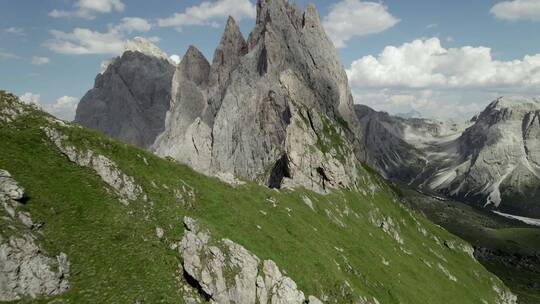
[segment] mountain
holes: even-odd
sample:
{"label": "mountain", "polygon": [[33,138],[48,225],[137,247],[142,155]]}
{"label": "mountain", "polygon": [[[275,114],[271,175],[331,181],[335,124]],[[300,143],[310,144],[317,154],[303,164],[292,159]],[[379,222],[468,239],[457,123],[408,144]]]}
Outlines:
{"label": "mountain", "polygon": [[171,83],[174,72],[174,64],[170,62],[166,55],[154,45],[142,38],[137,38],[126,43],[124,55],[113,59],[104,67],[104,71],[96,76],[94,87],[83,96],[76,110],[75,122],[85,126],[99,130],[108,135],[128,143],[147,148],[164,129],[164,119],[169,108],[171,92]]}
{"label": "mountain", "polygon": [[[355,187],[358,180],[356,164],[361,149],[355,136],[359,131],[359,123],[354,113],[352,98],[346,75],[332,43],[324,31],[314,6],[309,6],[305,12],[283,0],[261,1],[257,2],[256,25],[246,42],[233,18],[229,19],[211,65],[195,47],[190,47],[175,70],[172,82],[170,103],[166,115],[155,115],[152,121],[164,128],[149,149],[161,156],[172,157],[204,173],[224,177],[254,180],[275,188],[303,186],[319,192],[326,192],[330,187]],[[115,119],[116,128],[131,130],[132,119]],[[139,113],[136,102],[118,100],[127,111]],[[87,98],[81,107],[100,108],[100,99]],[[134,143],[128,136],[108,131],[104,133],[127,142]],[[102,114],[106,117],[115,117],[117,110],[109,106]],[[93,128],[97,126],[79,118],[78,123]],[[126,95],[135,100],[147,100],[136,95]],[[153,133],[146,137],[145,144],[151,141]]]}
{"label": "mountain", "polygon": [[20,303],[38,302],[97,303],[308,303],[436,303],[444,299],[444,303],[516,303],[516,298],[503,283],[472,258],[473,250],[468,244],[403,206],[389,184],[374,172],[358,164],[360,180],[357,190],[340,188],[323,195],[306,189],[277,190],[252,182],[232,185],[199,173],[173,159],[164,159],[131,145],[119,142],[93,130],[59,120],[5,92],[0,90],[0,213],[0,295]]}
{"label": "mountain", "polygon": [[428,155],[435,149],[456,138],[465,126],[459,124],[427,119],[415,118],[407,119],[390,115],[385,112],[378,112],[366,106],[357,104],[354,109],[362,127],[362,132],[361,136],[365,149],[362,159],[386,178],[411,183],[415,181],[429,165]]}
{"label": "mountain", "polygon": [[363,126],[367,162],[383,175],[398,181],[466,201],[478,206],[494,208],[508,213],[536,218],[540,217],[540,205],[538,199],[540,195],[540,124],[539,120],[540,100],[536,98],[502,97],[494,101],[469,123],[469,127],[462,131],[463,126],[421,119],[404,119],[377,112],[362,106],[357,106],[357,114]]}

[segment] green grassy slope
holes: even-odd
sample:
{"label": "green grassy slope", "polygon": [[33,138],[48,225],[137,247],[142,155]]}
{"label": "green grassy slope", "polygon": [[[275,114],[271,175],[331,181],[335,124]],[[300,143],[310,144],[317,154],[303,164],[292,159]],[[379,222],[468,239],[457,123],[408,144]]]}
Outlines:
{"label": "green grassy slope", "polygon": [[[463,241],[401,206],[389,186],[372,171],[363,170],[364,183],[362,191],[340,190],[324,196],[305,190],[273,190],[251,183],[235,188],[216,179],[199,174],[184,165],[162,159],[139,149],[110,139],[94,131],[72,126],[62,126],[50,121],[47,114],[27,107],[27,114],[10,123],[0,123],[0,168],[8,170],[27,191],[29,199],[21,209],[30,212],[34,221],[44,223],[39,242],[49,254],[67,253],[71,265],[70,290],[53,298],[59,303],[182,303],[178,281],[182,280],[179,254],[169,248],[170,243],[181,240],[183,232],[182,219],[185,214],[195,218],[217,237],[226,237],[244,246],[262,259],[271,259],[294,280],[305,293],[328,299],[328,303],[352,303],[362,296],[373,296],[381,303],[482,303],[498,303],[498,296],[493,287],[505,288],[499,280],[462,250]],[[52,126],[69,137],[69,143],[83,151],[90,149],[111,159],[128,175],[133,176],[148,196],[149,202],[137,201],[124,206],[91,169],[80,167],[68,160],[45,136],[41,126]],[[0,112],[7,107],[6,94],[0,92]],[[166,236],[161,240],[156,237],[155,227],[163,227]],[[19,302],[51,303],[49,299],[35,300],[26,299]],[[302,199],[308,196],[313,203],[313,210]],[[9,230],[1,229],[1,234],[9,234]],[[180,200],[176,194],[181,193],[185,199]],[[442,270],[446,268],[454,280]]]}
{"label": "green grassy slope", "polygon": [[480,210],[459,202],[450,200],[446,201],[441,201],[419,193],[413,189],[402,188],[402,194],[411,207],[424,213],[428,218],[477,247],[485,249],[478,256],[479,261],[488,269],[497,275],[518,295],[520,303],[532,304],[540,302],[540,228],[532,226],[496,215],[487,210]]}

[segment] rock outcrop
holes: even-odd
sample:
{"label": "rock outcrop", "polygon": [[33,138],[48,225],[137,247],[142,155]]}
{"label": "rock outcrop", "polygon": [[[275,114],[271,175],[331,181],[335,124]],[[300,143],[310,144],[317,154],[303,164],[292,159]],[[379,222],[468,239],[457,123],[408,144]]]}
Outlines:
{"label": "rock outcrop", "polygon": [[27,212],[18,211],[17,207],[21,204],[17,201],[25,197],[24,191],[6,170],[0,170],[0,205],[4,208],[0,209],[1,218],[0,235],[0,301],[13,301],[25,297],[33,298],[60,294],[69,288],[68,276],[69,272],[69,264],[66,254],[60,253],[55,257],[50,257],[38,246],[37,237],[33,234],[33,230],[38,229]]}
{"label": "rock outcrop", "polygon": [[104,71],[96,76],[94,88],[87,92],[78,105],[74,121],[86,127],[97,129],[116,139],[145,148],[149,147],[164,129],[165,115],[169,109],[171,89],[171,83],[174,71],[174,64],[155,46],[142,38],[137,38],[126,43],[125,52],[119,57],[115,58],[106,66]]}
{"label": "rock outcrop", "polygon": [[[356,181],[356,172],[355,135],[361,129],[352,107],[352,97],[345,72],[339,62],[335,49],[323,30],[315,7],[311,6],[304,12],[284,0],[260,0],[257,4],[257,15],[256,26],[246,42],[233,19],[229,19],[220,44],[215,53],[210,69],[200,53],[190,47],[176,71],[173,83],[173,94],[164,132],[156,141],[152,149],[159,155],[173,157],[205,173],[216,174],[224,172],[242,178],[259,181],[276,188],[302,186],[321,192],[325,192],[327,187],[350,186]],[[200,74],[208,71],[206,78]],[[198,73],[186,73],[188,69]],[[198,75],[193,80],[190,75]]]}
{"label": "rock outcrop", "polygon": [[194,218],[184,217],[185,231],[183,238],[178,248],[183,260],[182,264],[184,275],[189,282],[196,287],[204,298],[215,301],[217,303],[235,303],[250,304],[260,303],[285,304],[304,303],[317,304],[322,302],[313,296],[309,296],[307,302],[303,292],[298,290],[295,282],[290,278],[284,275],[273,261],[269,260],[262,261],[243,247],[227,239],[213,240],[207,230],[200,228]]}
{"label": "rock outcrop", "polygon": [[46,126],[43,130],[45,134],[54,145],[71,161],[82,167],[87,167],[93,169],[102,180],[115,191],[119,198],[120,202],[126,205],[130,202],[139,199],[146,201],[147,197],[141,186],[136,183],[133,177],[129,176],[122,172],[118,166],[111,160],[105,156],[97,153],[91,150],[81,151],[75,147],[64,142],[69,138],[55,129]]}

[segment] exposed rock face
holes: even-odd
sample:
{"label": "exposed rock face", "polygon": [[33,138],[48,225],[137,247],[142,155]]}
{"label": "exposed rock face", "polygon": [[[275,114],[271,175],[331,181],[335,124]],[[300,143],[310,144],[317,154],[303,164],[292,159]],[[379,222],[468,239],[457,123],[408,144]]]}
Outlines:
{"label": "exposed rock face", "polygon": [[14,121],[20,116],[25,115],[28,111],[28,107],[33,105],[24,105],[19,101],[18,97],[14,95],[3,90],[0,90],[0,122],[8,124]]}
{"label": "exposed rock face", "polygon": [[466,125],[418,118],[404,118],[392,116],[385,112],[378,112],[364,105],[355,105],[355,112],[361,123],[363,132],[362,138],[364,147],[363,160],[385,177],[408,183],[414,182],[429,164],[428,154],[437,151],[432,151],[434,146],[438,146],[454,139],[459,136],[464,129]]}
{"label": "exposed rock face", "polygon": [[91,150],[84,151],[80,151],[75,147],[65,143],[67,136],[61,134],[60,132],[53,128],[45,127],[43,130],[49,139],[55,144],[57,148],[73,162],[80,166],[91,168],[100,176],[103,181],[115,191],[122,203],[127,205],[130,201],[134,201],[138,199],[147,200],[146,195],[140,186],[135,182],[134,178],[123,173],[117,165],[113,161],[106,157]]}
{"label": "exposed rock face", "polygon": [[171,83],[174,71],[174,66],[158,48],[142,38],[138,38],[126,44],[126,50],[121,57],[113,59],[104,72],[96,76],[94,88],[87,92],[80,102],[76,112],[75,122],[87,127],[97,129],[114,138],[145,148],[149,147],[164,129],[165,116],[170,104]]}
{"label": "exposed rock face", "polygon": [[[192,166],[200,171],[213,174],[224,172],[240,177],[263,182],[274,187],[289,186],[303,186],[322,192],[329,186],[352,185],[356,177],[354,146],[355,134],[360,128],[352,107],[352,99],[345,72],[338,60],[334,47],[322,28],[315,8],[310,5],[305,13],[284,0],[261,0],[256,4],[258,9],[256,26],[246,43],[234,21],[230,18],[207,77],[197,77],[198,81],[181,76],[188,68],[200,72],[207,71],[205,59],[188,60],[195,52],[190,49],[184,58],[185,66],[180,65],[176,73],[170,111],[167,115],[165,131],[158,139],[153,147],[157,154],[175,158]],[[196,68],[187,63],[197,63]]]}
{"label": "exposed rock face", "polygon": [[48,257],[38,245],[31,229],[36,228],[27,212],[20,212],[16,210],[19,204],[16,200],[24,198],[24,191],[6,170],[0,170],[0,204],[3,210],[0,209],[0,214],[5,215],[0,220],[12,229],[8,231],[0,230],[0,301],[13,301],[24,297],[34,297],[55,295],[66,291],[69,287],[68,279],[69,265],[66,254],[61,253],[54,258]]}
{"label": "exposed rock face", "polygon": [[494,101],[472,121],[470,127],[463,131],[457,126],[448,127],[443,123],[433,124],[423,119],[404,119],[377,112],[363,106],[357,106],[357,114],[364,128],[364,138],[366,150],[365,160],[386,177],[468,201],[479,206],[487,206],[507,212],[536,218],[540,217],[540,128],[540,100],[536,98],[503,97]]}
{"label": "exposed rock face", "polygon": [[[184,222],[186,228],[184,236],[178,249],[182,256],[185,276],[194,281],[192,284],[198,285],[203,296],[218,303],[240,303],[245,304],[266,303],[281,304],[306,303],[304,293],[298,290],[295,282],[290,278],[283,275],[275,263],[270,260],[266,260],[261,263],[260,259],[241,246],[227,239],[216,241],[211,239],[209,232],[199,227],[195,220],[185,217]],[[309,296],[307,303],[316,304],[322,302],[313,296]]]}
{"label": "exposed rock face", "polygon": [[211,158],[211,148],[212,144],[211,129],[200,117],[207,108],[207,91],[209,78],[210,66],[202,53],[191,45],[187,52],[177,67],[173,79],[170,111],[166,114],[165,131],[157,139],[153,149],[158,155],[169,156],[183,162],[204,173],[209,173]]}
{"label": "exposed rock face", "polygon": [[534,98],[510,98],[504,97],[492,102],[478,117],[474,125],[467,129],[456,142],[458,157],[444,168],[436,172],[436,182],[429,184],[433,188],[448,194],[455,195],[478,201],[485,206],[492,206],[506,212],[540,218],[540,149],[540,99]]}
{"label": "exposed rock face", "polygon": [[2,170],[0,168],[0,195],[6,195],[9,199],[16,200],[21,200],[24,196],[24,190],[12,177],[8,171]]}

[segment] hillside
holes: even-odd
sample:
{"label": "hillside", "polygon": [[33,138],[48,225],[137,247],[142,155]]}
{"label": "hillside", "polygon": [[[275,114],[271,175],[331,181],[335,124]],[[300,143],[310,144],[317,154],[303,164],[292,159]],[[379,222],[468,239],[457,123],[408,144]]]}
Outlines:
{"label": "hillside", "polygon": [[[167,303],[178,302],[195,303],[224,296],[215,287],[224,287],[231,299],[250,295],[237,292],[251,289],[260,301],[264,298],[293,303],[309,297],[309,303],[317,303],[315,297],[327,303],[516,303],[507,288],[473,258],[470,246],[422,217],[402,207],[396,196],[383,179],[359,164],[360,190],[335,189],[324,195],[299,188],[292,190],[275,190],[250,182],[233,186],[200,174],[175,161],[162,159],[137,148],[108,138],[95,131],[60,121],[28,105],[21,104],[14,96],[2,91],[0,105],[0,168],[8,171],[26,192],[25,198],[17,201],[4,195],[1,222],[1,248],[11,248],[14,240],[24,235],[32,235],[42,254],[52,257],[64,254],[69,264],[69,272],[63,275],[69,282],[69,288],[63,293],[33,301],[28,293],[19,302],[49,303],[52,299],[65,303]],[[25,226],[20,223],[20,213],[27,213],[35,224]],[[201,266],[211,273],[199,272]],[[0,259],[13,258],[0,255]]]}

